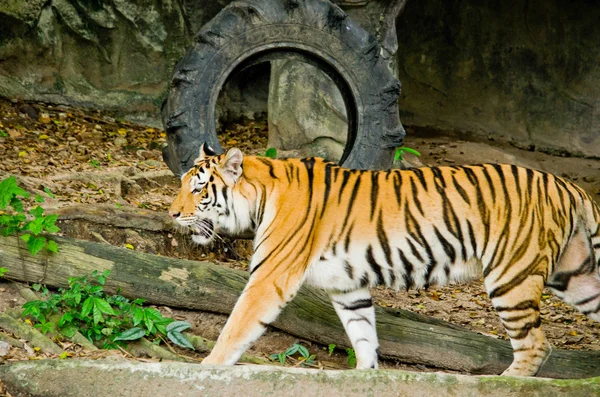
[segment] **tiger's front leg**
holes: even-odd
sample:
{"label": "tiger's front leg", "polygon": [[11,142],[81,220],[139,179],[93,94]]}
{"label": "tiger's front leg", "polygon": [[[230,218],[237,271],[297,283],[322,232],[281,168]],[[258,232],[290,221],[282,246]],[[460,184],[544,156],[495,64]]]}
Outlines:
{"label": "tiger's front leg", "polygon": [[364,288],[345,293],[331,293],[330,296],[334,307],[341,321],[355,351],[357,363],[356,369],[378,368],[378,349],[379,345],[376,331],[375,314],[371,296],[368,288]]}
{"label": "tiger's front leg", "polygon": [[236,303],[232,312],[211,353],[203,360],[202,364],[211,364],[234,365],[249,346],[262,335],[268,324],[275,320],[285,305],[292,300],[301,286],[304,276],[303,272],[286,271],[287,266],[264,263],[256,272],[252,274],[242,294]]}

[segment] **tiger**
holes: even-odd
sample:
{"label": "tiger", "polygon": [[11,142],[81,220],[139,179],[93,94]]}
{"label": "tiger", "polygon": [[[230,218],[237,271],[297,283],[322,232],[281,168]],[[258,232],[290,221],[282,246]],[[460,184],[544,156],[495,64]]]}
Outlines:
{"label": "tiger", "polygon": [[233,234],[254,231],[254,252],[249,263],[250,276],[211,353],[203,360],[203,364],[233,365],[294,297],[303,283],[326,290],[354,349],[357,369],[378,368],[379,347],[373,303],[369,288],[378,285],[399,289],[424,288],[434,284],[461,283],[482,276],[487,293],[509,337],[513,350],[513,361],[502,374],[513,376],[535,376],[552,350],[541,328],[540,299],[545,285],[563,300],[596,321],[600,320],[600,208],[583,189],[560,177],[544,172],[508,164],[455,165],[406,169],[374,170],[347,169],[319,158],[291,159],[274,159],[258,156],[245,156],[237,147],[219,155],[203,145],[193,166],[181,177],[181,187],[169,210],[170,216],[189,230],[194,243],[209,244],[220,230]]}

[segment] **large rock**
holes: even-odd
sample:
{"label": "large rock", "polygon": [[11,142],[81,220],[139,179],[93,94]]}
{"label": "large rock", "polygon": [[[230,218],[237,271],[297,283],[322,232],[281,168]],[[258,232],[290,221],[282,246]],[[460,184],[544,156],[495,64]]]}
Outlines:
{"label": "large rock", "polygon": [[465,132],[485,138],[489,136],[552,153],[566,152],[583,155],[600,156],[600,11],[596,3],[587,1],[532,1],[527,0],[490,2],[452,0],[448,1],[409,1],[398,21],[400,76],[404,89],[400,100],[401,116],[405,124]]}

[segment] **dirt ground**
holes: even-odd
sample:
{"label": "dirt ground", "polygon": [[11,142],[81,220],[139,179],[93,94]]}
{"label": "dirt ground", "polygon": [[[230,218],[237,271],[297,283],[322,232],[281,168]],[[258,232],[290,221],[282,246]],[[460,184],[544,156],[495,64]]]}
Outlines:
{"label": "dirt ground", "polygon": [[[130,206],[153,211],[166,211],[176,192],[178,181],[170,175],[161,158],[160,146],[165,142],[165,133],[157,129],[132,124],[95,111],[40,104],[23,104],[0,100],[0,180],[11,174],[20,176],[30,191],[40,191],[46,186],[57,196],[44,204],[45,209],[56,209],[79,203],[88,204],[104,203],[122,207]],[[555,173],[575,182],[588,191],[597,201],[600,197],[600,161],[592,159],[557,157],[497,142],[491,137],[486,141],[467,141],[464,137],[440,135],[434,131],[408,128],[407,146],[422,152],[420,159],[406,155],[411,163],[428,165],[494,162],[512,163]],[[496,338],[507,338],[480,282],[470,284],[431,288],[425,291],[398,292],[380,288],[373,289],[374,301],[383,306],[405,309],[433,316]],[[563,303],[548,292],[543,295],[543,326],[552,346],[567,349],[600,350],[600,326]],[[245,124],[229,126],[220,136],[224,147],[239,147],[247,154],[265,153],[267,142],[266,123],[250,122]],[[246,268],[249,251],[239,250],[234,255],[192,247],[186,235],[167,235],[171,248],[166,252],[175,256],[219,260],[227,267]],[[161,307],[160,311],[177,319],[185,319],[193,325],[193,332],[209,339],[216,339],[227,317],[221,315]],[[131,232],[122,238],[108,232],[84,235],[64,224],[63,232],[74,237],[94,239],[117,245],[133,242],[139,250],[163,254],[158,244],[144,241],[144,235]],[[281,352],[297,341],[295,337],[270,329],[249,352],[262,357]],[[348,368],[345,352],[340,351],[328,356],[326,347],[302,341],[326,368]],[[0,288],[0,311],[17,307],[24,302],[9,283],[1,283]],[[162,176],[161,183],[150,183],[141,188],[128,184],[128,178],[147,173]],[[421,369],[425,368],[406,367],[401,363],[386,361],[381,367]],[[28,359],[27,352],[15,352],[8,360]],[[74,356],[86,354],[74,349]],[[104,352],[100,354],[122,354],[118,352]]]}

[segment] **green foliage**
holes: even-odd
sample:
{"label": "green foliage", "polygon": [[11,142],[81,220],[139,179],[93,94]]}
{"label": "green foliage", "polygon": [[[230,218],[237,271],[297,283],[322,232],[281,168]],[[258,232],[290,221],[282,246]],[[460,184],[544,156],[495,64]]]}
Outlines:
{"label": "green foliage", "polygon": [[346,352],[348,356],[348,363],[351,367],[355,367],[356,365],[356,359],[355,350],[352,348],[346,348]]}
{"label": "green foliage", "polygon": [[0,267],[0,278],[3,278],[8,271],[8,269],[4,267]]}
{"label": "green foliage", "polygon": [[334,343],[328,345],[328,352],[330,357],[333,353],[335,348],[336,348],[336,344],[332,344]]}
{"label": "green foliage", "polygon": [[271,158],[275,159],[277,156],[277,149],[275,148],[268,148],[265,153],[265,157]]}
{"label": "green foliage", "polygon": [[91,159],[89,162],[90,165],[98,169],[102,169],[101,168],[99,161],[96,159]]}
{"label": "green foliage", "polygon": [[407,147],[398,147],[400,148],[396,148],[395,154],[394,161],[399,161],[403,160],[403,156],[406,152],[407,153],[417,156],[421,156],[420,152],[414,149]]}
{"label": "green foliage", "polygon": [[272,360],[279,360],[282,365],[285,365],[287,358],[293,358],[294,354],[299,354],[298,360],[300,361],[302,366],[307,365],[313,365],[317,362],[315,362],[316,355],[310,355],[310,354],[307,348],[300,344],[294,344],[284,351],[284,352],[272,354],[268,357]]}
{"label": "green foliage", "polygon": [[[44,215],[44,209],[37,205],[26,214],[23,202],[20,198],[28,199],[30,194],[17,186],[16,177],[12,176],[5,179],[0,182],[0,235],[5,236],[26,232],[19,237],[26,242],[29,252],[34,255],[45,248],[50,252],[58,252],[58,245],[53,241],[39,234],[46,233],[55,233],[61,230],[55,224],[59,215]],[[35,195],[35,202],[42,203],[45,199],[40,195]],[[54,196],[45,188],[46,193],[52,197]]]}
{"label": "green foliage", "polygon": [[36,327],[40,329],[43,333],[54,330],[55,323],[49,322],[50,317],[54,315],[60,315],[57,326],[60,333],[67,337],[71,337],[78,331],[91,341],[103,343],[105,348],[115,348],[118,341],[127,341],[136,340],[145,336],[158,342],[165,336],[180,346],[193,349],[192,345],[180,332],[192,326],[188,323],[165,317],[156,309],[149,307],[143,307],[144,299],[131,300],[119,295],[107,295],[103,290],[109,271],[101,273],[94,271],[91,276],[75,277],[69,278],[69,287],[59,289],[57,293],[51,293],[39,284],[32,285],[33,290],[41,291],[45,300],[30,301],[24,304],[23,317],[29,317],[33,319]]}
{"label": "green foliage", "polygon": [[8,137],[8,133],[6,131],[2,130],[0,130],[0,137]]}

